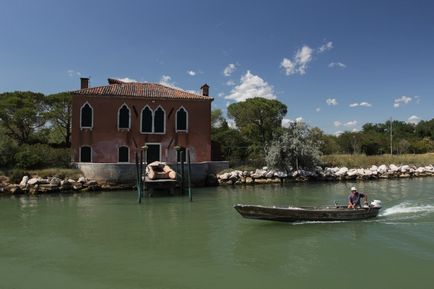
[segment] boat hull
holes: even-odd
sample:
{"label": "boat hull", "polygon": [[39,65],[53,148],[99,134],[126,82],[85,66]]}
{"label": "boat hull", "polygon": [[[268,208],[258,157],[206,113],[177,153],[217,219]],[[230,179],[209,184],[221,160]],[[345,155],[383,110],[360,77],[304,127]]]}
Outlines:
{"label": "boat hull", "polygon": [[329,207],[304,207],[296,208],[272,207],[252,205],[244,205],[238,204],[233,207],[245,218],[265,220],[285,222],[321,221],[346,221],[366,219],[375,217],[378,215],[380,208],[375,207],[352,209],[343,206]]}

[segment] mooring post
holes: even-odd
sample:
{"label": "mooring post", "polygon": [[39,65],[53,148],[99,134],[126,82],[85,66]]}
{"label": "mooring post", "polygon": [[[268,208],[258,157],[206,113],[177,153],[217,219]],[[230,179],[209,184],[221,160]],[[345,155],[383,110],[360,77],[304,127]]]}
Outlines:
{"label": "mooring post", "polygon": [[144,168],[142,172],[143,176],[142,191],[142,197],[143,195],[143,191],[147,191],[146,184],[146,169],[148,164],[147,157],[147,152],[148,146],[146,145],[145,144],[142,148],[144,152],[144,160],[145,164]]}
{"label": "mooring post", "polygon": [[181,170],[181,194],[184,194],[184,151],[182,150],[180,150],[180,154]]}
{"label": "mooring post", "polygon": [[137,151],[136,151],[135,155],[136,167],[136,183],[138,198],[138,203],[141,203],[140,184],[140,179],[139,181],[140,175],[139,158]]}
{"label": "mooring post", "polygon": [[144,189],[143,184],[143,150],[140,150],[140,168],[139,166],[140,172],[140,180],[139,178],[140,184],[140,196],[142,199],[143,195],[143,187]]}
{"label": "mooring post", "polygon": [[187,152],[187,156],[188,172],[188,189],[190,202],[192,202],[193,199],[192,198],[191,181],[191,166],[190,155],[190,151],[188,148]]}

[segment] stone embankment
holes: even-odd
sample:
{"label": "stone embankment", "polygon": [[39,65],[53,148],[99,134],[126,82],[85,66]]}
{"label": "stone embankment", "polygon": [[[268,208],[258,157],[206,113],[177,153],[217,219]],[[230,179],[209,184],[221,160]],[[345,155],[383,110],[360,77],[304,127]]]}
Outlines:
{"label": "stone embankment", "polygon": [[217,175],[218,184],[258,184],[269,183],[292,182],[321,181],[334,181],[357,180],[371,180],[380,179],[403,178],[434,176],[434,165],[420,167],[409,165],[396,165],[392,164],[388,165],[373,166],[367,169],[350,169],[346,167],[318,167],[313,170],[295,170],[287,173],[285,172],[267,169],[266,167],[252,171],[245,171],[235,170]]}
{"label": "stone embankment", "polygon": [[24,176],[19,184],[12,184],[7,179],[3,179],[0,183],[0,193],[9,194],[28,194],[32,195],[48,193],[62,193],[79,192],[100,191],[98,190],[120,189],[120,186],[111,186],[107,184],[100,184],[93,180],[89,180],[83,177],[78,178],[77,180],[71,179],[62,179],[55,177],[51,177],[45,178]]}

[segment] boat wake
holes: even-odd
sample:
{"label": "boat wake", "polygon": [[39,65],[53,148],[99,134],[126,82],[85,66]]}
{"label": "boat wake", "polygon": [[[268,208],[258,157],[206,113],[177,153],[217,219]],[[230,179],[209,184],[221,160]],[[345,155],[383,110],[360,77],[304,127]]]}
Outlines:
{"label": "boat wake", "polygon": [[413,214],[417,214],[417,216],[420,216],[429,214],[434,212],[434,206],[432,205],[416,205],[409,202],[404,202],[399,204],[392,207],[386,209],[382,212],[380,212],[379,216],[390,216],[401,215],[401,216]]}

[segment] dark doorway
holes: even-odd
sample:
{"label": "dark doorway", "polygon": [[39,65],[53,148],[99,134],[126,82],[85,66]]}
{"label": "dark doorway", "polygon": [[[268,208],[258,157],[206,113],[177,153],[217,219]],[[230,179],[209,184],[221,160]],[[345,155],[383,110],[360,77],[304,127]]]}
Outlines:
{"label": "dark doorway", "polygon": [[160,161],[160,144],[147,144],[148,149],[147,150],[147,162],[150,163],[156,161]]}

